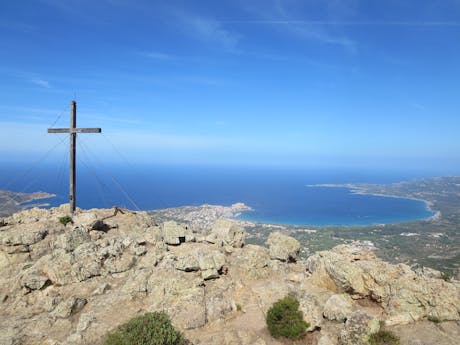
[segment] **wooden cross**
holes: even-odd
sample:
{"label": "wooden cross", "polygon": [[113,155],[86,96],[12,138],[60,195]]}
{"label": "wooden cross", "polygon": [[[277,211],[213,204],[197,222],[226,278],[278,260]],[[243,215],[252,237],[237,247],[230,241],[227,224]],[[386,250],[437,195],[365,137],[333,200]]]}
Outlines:
{"label": "wooden cross", "polygon": [[70,168],[69,191],[69,200],[70,212],[73,217],[76,206],[76,139],[77,133],[101,133],[101,128],[76,128],[76,102],[72,100],[71,104],[70,115],[70,128],[49,128],[47,133],[70,133]]}

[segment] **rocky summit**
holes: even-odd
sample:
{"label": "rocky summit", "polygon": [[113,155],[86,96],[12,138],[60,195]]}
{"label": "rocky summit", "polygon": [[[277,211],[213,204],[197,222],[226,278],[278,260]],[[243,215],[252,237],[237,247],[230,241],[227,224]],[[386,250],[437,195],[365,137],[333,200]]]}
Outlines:
{"label": "rocky summit", "polygon": [[369,345],[369,335],[384,327],[398,336],[401,344],[418,344],[456,345],[460,343],[460,282],[453,280],[448,282],[440,278],[440,273],[429,269],[414,271],[404,264],[394,265],[381,261],[368,249],[344,245],[311,255],[306,261],[298,260],[299,243],[293,238],[277,233],[270,235],[266,247],[244,244],[244,230],[229,219],[219,219],[210,229],[200,230],[170,221],[159,224],[145,212],[133,212],[118,208],[108,209],[78,210],[72,219],[65,218],[68,213],[67,205],[48,210],[35,208],[0,219],[0,345],[27,344],[102,344],[106,333],[134,316],[151,311],[167,311],[174,325],[194,344],[288,344],[285,340],[272,339],[267,329],[265,315],[273,303],[289,294],[297,298],[305,320],[309,323],[308,335],[297,344],[344,345]]}

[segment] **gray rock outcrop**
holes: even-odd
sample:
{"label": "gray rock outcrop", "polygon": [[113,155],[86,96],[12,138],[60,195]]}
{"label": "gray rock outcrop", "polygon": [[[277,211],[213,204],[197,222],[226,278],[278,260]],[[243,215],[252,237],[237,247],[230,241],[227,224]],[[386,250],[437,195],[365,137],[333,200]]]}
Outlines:
{"label": "gray rock outcrop", "polygon": [[341,245],[331,250],[317,253],[308,258],[306,264],[308,269],[312,274],[312,281],[321,286],[337,292],[350,294],[357,298],[369,298],[377,302],[389,314],[385,321],[387,325],[407,323],[423,319],[431,315],[443,320],[457,320],[460,312],[460,301],[458,287],[442,280],[418,275],[404,264],[392,265],[377,259],[372,252],[351,246]]}
{"label": "gray rock outcrop", "polygon": [[186,272],[200,271],[203,279],[206,280],[220,277],[219,273],[223,268],[226,262],[225,255],[216,249],[212,250],[206,247],[193,249],[177,256],[175,264],[175,268]]}
{"label": "gray rock outcrop", "polygon": [[237,248],[241,248],[244,244],[245,235],[244,230],[233,221],[228,219],[218,219],[214,224],[212,228],[211,233],[205,238],[209,242],[218,244],[222,246],[228,246]]}
{"label": "gray rock outcrop", "polygon": [[167,244],[174,245],[178,245],[181,243],[193,241],[194,237],[191,231],[187,226],[182,224],[178,224],[174,221],[168,221],[163,223],[161,228],[164,241]]}
{"label": "gray rock outcrop", "polygon": [[297,256],[300,250],[300,244],[297,240],[292,237],[282,234],[278,232],[274,232],[269,235],[267,242],[269,249],[269,254],[272,259],[277,259],[283,261],[297,261]]}
{"label": "gray rock outcrop", "polygon": [[362,311],[357,311],[350,316],[347,320],[345,324],[345,328],[341,331],[339,339],[339,345],[369,345],[369,338],[373,333],[377,333],[380,329],[379,320],[366,313]]}
{"label": "gray rock outcrop", "polygon": [[250,244],[244,245],[244,231],[234,221],[220,220],[210,230],[194,232],[184,225],[171,221],[159,225],[147,213],[116,209],[77,211],[72,223],[63,226],[58,219],[67,214],[66,206],[48,210],[32,209],[1,219],[0,238],[0,344],[23,345],[51,344],[100,345],[106,332],[136,315],[151,311],[167,311],[174,324],[196,345],[231,344],[277,345],[284,343],[270,337],[266,328],[265,315],[273,303],[289,294],[297,298],[309,327],[308,341],[322,345],[341,344],[365,345],[370,334],[378,329],[379,321],[384,321],[405,339],[430,316],[438,317],[441,322],[429,339],[442,339],[439,344],[456,345],[455,335],[460,334],[459,317],[459,282],[449,282],[436,278],[438,274],[427,269],[416,273],[404,265],[392,265],[379,260],[372,252],[352,246],[339,246],[331,250],[317,253],[304,261],[298,259],[299,244],[295,239],[281,234],[270,234],[267,248]]}
{"label": "gray rock outcrop", "polygon": [[352,300],[350,296],[346,294],[335,294],[329,298],[324,306],[323,314],[325,318],[332,321],[336,320],[341,322],[346,320],[350,316],[352,312]]}

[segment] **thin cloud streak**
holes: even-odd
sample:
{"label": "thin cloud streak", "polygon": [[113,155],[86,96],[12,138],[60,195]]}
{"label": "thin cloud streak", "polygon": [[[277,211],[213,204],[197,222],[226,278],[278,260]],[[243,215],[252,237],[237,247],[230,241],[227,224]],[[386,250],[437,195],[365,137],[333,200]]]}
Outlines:
{"label": "thin cloud streak", "polygon": [[225,21],[221,23],[236,24],[250,24],[273,25],[313,25],[336,26],[415,26],[450,27],[460,27],[460,22],[450,21],[326,21],[304,20],[243,20],[241,21],[237,20],[235,21]]}
{"label": "thin cloud streak", "polygon": [[156,60],[170,60],[174,59],[174,57],[170,55],[162,53],[156,52],[146,52],[140,54],[148,58],[150,58]]}
{"label": "thin cloud streak", "polygon": [[175,10],[170,12],[176,19],[178,25],[183,29],[185,29],[186,33],[199,40],[210,43],[217,44],[223,49],[229,52],[238,52],[239,36],[223,27],[222,22],[210,18],[206,18],[195,14]]}
{"label": "thin cloud streak", "polygon": [[228,31],[222,28],[220,23],[213,20],[209,20],[197,17],[191,17],[187,19],[191,28],[197,33],[200,38],[204,40],[213,42],[217,42],[223,46],[224,48],[232,51],[235,50],[238,43],[238,38],[234,35]]}
{"label": "thin cloud streak", "polygon": [[38,86],[49,89],[50,87],[51,89],[50,83],[48,81],[41,79],[30,79],[29,82]]}
{"label": "thin cloud streak", "polygon": [[330,30],[332,26],[321,25],[322,21],[302,21],[295,18],[299,9],[288,8],[286,3],[275,1],[265,1],[262,3],[248,5],[247,3],[243,3],[243,8],[248,12],[262,19],[234,21],[224,21],[221,23],[231,24],[271,25],[286,30],[287,34],[295,35],[302,39],[310,41],[315,41],[324,44],[339,46],[352,53],[357,53],[357,43],[344,35]]}

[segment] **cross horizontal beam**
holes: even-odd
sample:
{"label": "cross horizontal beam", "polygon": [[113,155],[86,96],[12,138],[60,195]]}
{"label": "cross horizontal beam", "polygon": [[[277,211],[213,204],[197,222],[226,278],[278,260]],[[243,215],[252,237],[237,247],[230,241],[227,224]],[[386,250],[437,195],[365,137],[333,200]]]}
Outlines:
{"label": "cross horizontal beam", "polygon": [[49,128],[48,131],[48,133],[100,133],[102,132],[101,128]]}

